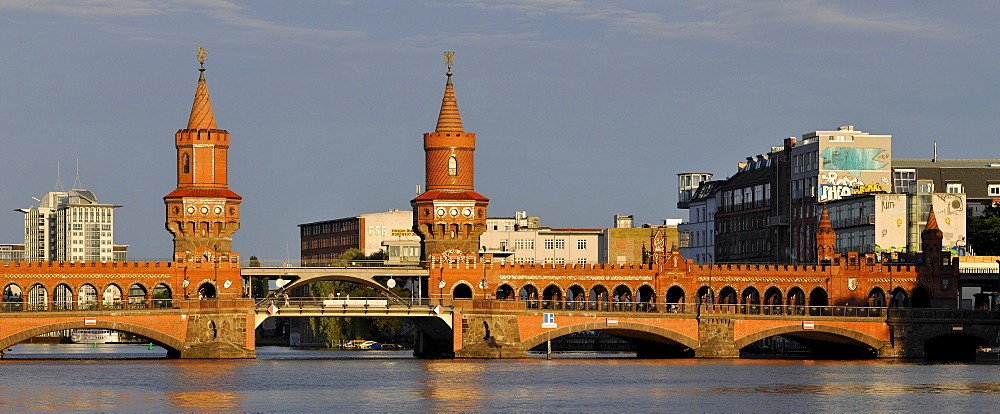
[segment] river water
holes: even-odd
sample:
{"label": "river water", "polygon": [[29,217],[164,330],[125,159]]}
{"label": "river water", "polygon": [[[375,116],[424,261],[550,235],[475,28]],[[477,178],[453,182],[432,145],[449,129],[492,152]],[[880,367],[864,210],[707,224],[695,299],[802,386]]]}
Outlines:
{"label": "river water", "polygon": [[0,362],[0,411],[163,412],[590,412],[613,410],[627,412],[820,412],[983,412],[1000,410],[1000,366],[965,364],[933,364],[880,360],[852,361],[765,360],[642,360],[623,355],[565,354],[548,361],[541,354],[522,360],[422,360],[412,358],[409,351],[351,351],[299,350],[280,347],[260,347],[257,360],[168,360],[163,349],[134,345],[19,345]]}

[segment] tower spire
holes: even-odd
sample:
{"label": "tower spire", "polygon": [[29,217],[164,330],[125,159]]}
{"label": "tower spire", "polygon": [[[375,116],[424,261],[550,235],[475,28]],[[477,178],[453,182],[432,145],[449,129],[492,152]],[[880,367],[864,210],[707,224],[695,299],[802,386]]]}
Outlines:
{"label": "tower spire", "polygon": [[200,74],[188,124],[187,129],[198,130],[215,130],[217,127],[213,111],[210,100],[209,93],[204,73],[205,70],[204,65],[208,51],[202,47],[198,47],[198,58]]}
{"label": "tower spire", "polygon": [[446,63],[448,68],[446,85],[441,107],[436,127],[435,132],[464,132],[463,127],[452,82],[452,69],[455,52],[449,51],[444,53]]}

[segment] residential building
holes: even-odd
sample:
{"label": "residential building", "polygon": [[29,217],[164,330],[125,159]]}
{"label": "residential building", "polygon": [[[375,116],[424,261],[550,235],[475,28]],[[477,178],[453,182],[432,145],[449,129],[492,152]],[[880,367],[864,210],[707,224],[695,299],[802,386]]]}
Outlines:
{"label": "residential building", "polygon": [[716,201],[716,193],[725,181],[705,181],[687,202],[690,219],[678,225],[678,246],[679,252],[683,257],[694,260],[695,264],[711,264],[715,262],[715,215],[717,210]]}
{"label": "residential building", "polygon": [[74,189],[67,191],[54,191],[48,193],[39,201],[39,205],[17,210],[24,213],[25,232],[24,236],[23,259],[29,261],[116,261],[118,257],[127,256],[127,246],[115,246],[114,241],[114,209],[122,207],[118,205],[98,203],[96,196],[90,191],[81,189]]}
{"label": "residential building", "polygon": [[633,216],[627,216],[615,215],[615,227],[602,230],[601,234],[598,259],[600,263],[619,264],[634,264],[648,262],[652,249],[651,240],[657,240],[662,246],[663,252],[677,249],[680,244],[678,226],[681,221],[680,219],[665,219],[662,225],[655,225],[645,224],[639,227],[633,227]]}
{"label": "residential building", "polygon": [[965,194],[967,203],[966,213],[970,219],[982,216],[984,207],[1000,203],[1000,160],[979,159],[975,160],[945,159],[892,159],[892,176],[895,193],[915,193],[917,181],[925,181],[930,183],[932,192]]}
{"label": "residential building", "polygon": [[602,233],[601,229],[557,229],[539,226],[539,218],[535,216],[527,216],[525,212],[517,212],[513,218],[487,218],[486,223],[486,230],[480,238],[480,252],[492,254],[493,261],[498,263],[581,264],[590,264],[599,263],[598,247]]}

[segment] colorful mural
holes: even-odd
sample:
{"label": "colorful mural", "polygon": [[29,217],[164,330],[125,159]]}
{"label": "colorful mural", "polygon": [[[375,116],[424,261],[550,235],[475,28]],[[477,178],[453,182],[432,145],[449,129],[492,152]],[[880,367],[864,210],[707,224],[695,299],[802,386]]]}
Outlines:
{"label": "colorful mural", "polygon": [[878,160],[885,157],[879,156],[886,150],[882,148],[864,148],[842,147],[826,147],[820,155],[822,159],[821,169],[826,170],[845,170],[849,171],[872,170],[881,170],[889,163]]}

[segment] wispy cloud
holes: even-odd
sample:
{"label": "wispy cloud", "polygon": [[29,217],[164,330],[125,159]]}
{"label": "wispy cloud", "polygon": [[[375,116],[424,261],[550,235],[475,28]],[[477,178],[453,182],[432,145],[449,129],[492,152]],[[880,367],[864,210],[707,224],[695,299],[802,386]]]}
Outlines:
{"label": "wispy cloud", "polygon": [[607,33],[655,37],[685,37],[734,38],[771,25],[781,24],[787,27],[801,25],[838,31],[873,33],[895,33],[944,34],[948,33],[940,25],[924,19],[904,16],[898,13],[852,12],[848,6],[840,6],[816,0],[718,0],[693,3],[685,1],[662,1],[651,7],[648,2],[645,9],[637,9],[632,2],[617,2],[601,0],[502,0],[498,1],[468,0],[467,5],[490,10],[503,10],[533,17],[552,15],[561,15],[568,19],[581,19],[605,23]]}
{"label": "wispy cloud", "polygon": [[83,0],[79,1],[65,0],[0,0],[0,10],[24,11],[38,13],[89,16],[129,16],[162,14],[167,12],[168,7],[164,2],[141,0]]}
{"label": "wispy cloud", "polygon": [[252,16],[244,7],[235,2],[227,0],[0,0],[0,11],[18,11],[35,13],[110,18],[161,15],[168,14],[199,13],[219,21],[232,28],[240,29],[277,36],[310,37],[325,39],[348,38],[362,37],[366,35],[364,31],[319,29],[282,24]]}

